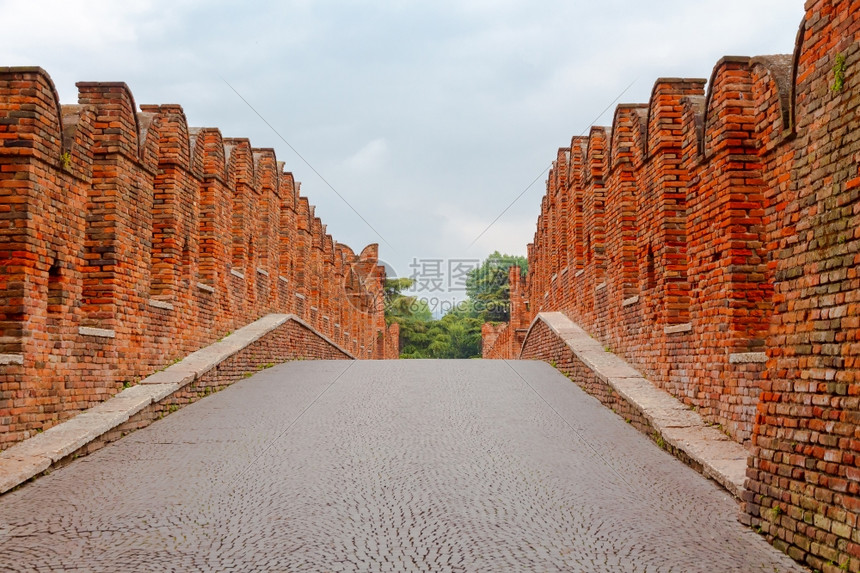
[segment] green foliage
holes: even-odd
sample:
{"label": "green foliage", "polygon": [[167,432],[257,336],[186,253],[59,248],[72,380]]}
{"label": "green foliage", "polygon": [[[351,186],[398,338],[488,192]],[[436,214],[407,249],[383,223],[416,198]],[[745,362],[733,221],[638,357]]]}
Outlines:
{"label": "green foliage", "polygon": [[413,285],[413,281],[407,278],[387,279],[385,285],[386,309],[385,314],[387,323],[398,323],[400,327],[400,358],[456,359],[477,358],[481,357],[481,326],[488,321],[507,321],[509,316],[509,296],[508,269],[517,264],[525,275],[527,258],[500,254],[496,251],[478,267],[469,272],[466,281],[468,299],[457,305],[440,319],[435,320],[426,300],[403,294]]}
{"label": "green foliage", "polygon": [[388,279],[385,286],[386,296],[386,320],[389,324],[395,322],[400,325],[400,358],[472,358],[481,356],[480,346],[482,321],[468,312],[456,309],[448,313],[440,320],[434,320],[430,309],[426,301],[413,296],[405,295],[401,293],[413,285],[411,279]]}
{"label": "green foliage", "polygon": [[385,279],[384,294],[386,301],[388,301],[399,296],[403,296],[402,292],[409,289],[414,284],[414,280],[409,278],[394,278],[390,279]]}
{"label": "green foliage", "polygon": [[401,358],[418,358],[451,359],[474,358],[481,356],[481,330],[482,322],[479,318],[464,316],[455,312],[450,312],[439,320],[415,320],[399,321],[401,330]]}
{"label": "green foliage", "polygon": [[505,322],[509,320],[510,314],[510,288],[508,275],[510,267],[519,266],[522,276],[526,275],[528,262],[526,257],[501,254],[497,251],[490,255],[482,264],[469,272],[466,281],[466,292],[483,322]]}
{"label": "green foliage", "polygon": [[415,320],[423,322],[432,320],[432,314],[425,300],[410,296],[401,296],[392,300],[386,307],[386,315],[387,323],[398,322],[402,325],[404,321]]}
{"label": "green foliage", "polygon": [[846,65],[846,59],[843,53],[839,53],[836,57],[834,65],[832,69],[834,74],[834,81],[831,87],[831,91],[835,93],[841,92],[844,86]]}
{"label": "green foliage", "polygon": [[782,508],[778,505],[774,505],[770,510],[772,521],[776,521],[778,519],[782,512]]}
{"label": "green foliage", "polygon": [[414,281],[408,278],[396,278],[392,279],[386,279],[384,287],[385,305],[385,316],[387,324],[394,322],[400,323],[402,330],[404,322],[415,320],[423,322],[432,320],[432,314],[426,301],[413,296],[404,295],[403,291],[407,290],[413,285]]}

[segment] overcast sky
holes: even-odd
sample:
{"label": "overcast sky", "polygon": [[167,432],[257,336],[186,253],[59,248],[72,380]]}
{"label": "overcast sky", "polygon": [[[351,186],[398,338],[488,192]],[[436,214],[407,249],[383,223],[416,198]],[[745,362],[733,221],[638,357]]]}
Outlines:
{"label": "overcast sky", "polygon": [[[594,119],[633,81],[621,102],[647,102],[656,77],[707,77],[721,56],[790,53],[803,12],[803,0],[574,0],[539,2],[532,0],[339,1],[285,0],[267,2],[187,1],[63,1],[0,0],[0,66],[39,65],[53,77],[63,103],[76,103],[75,81],[125,81],[139,104],[180,103],[191,125],[218,127],[226,137],[249,137],[254,147],[272,147],[298,179],[332,236],[359,251],[368,243],[379,242],[381,256],[402,276],[410,276],[412,260],[481,259],[494,250],[522,255],[533,235],[545,182],[544,170],[573,135],[585,134]],[[470,244],[537,177],[537,182],[470,248]],[[304,161],[227,85],[227,81],[303,157]],[[611,108],[596,123],[611,124]],[[351,203],[369,226],[336,195]]]}

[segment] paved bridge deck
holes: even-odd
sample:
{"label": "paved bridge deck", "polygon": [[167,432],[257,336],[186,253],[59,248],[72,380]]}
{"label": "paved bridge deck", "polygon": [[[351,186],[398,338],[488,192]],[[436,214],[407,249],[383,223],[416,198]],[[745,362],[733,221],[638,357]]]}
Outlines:
{"label": "paved bridge deck", "polygon": [[549,366],[540,362],[468,361],[304,362],[278,365],[189,406],[148,427],[0,498],[0,570],[159,571],[163,570],[278,571],[767,571],[804,571],[736,520],[737,505],[728,493],[670,456]]}

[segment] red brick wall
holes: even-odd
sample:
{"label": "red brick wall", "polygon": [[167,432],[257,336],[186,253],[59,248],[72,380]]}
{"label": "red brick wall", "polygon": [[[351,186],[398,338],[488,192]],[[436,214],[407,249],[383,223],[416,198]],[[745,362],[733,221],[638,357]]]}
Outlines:
{"label": "red brick wall", "polygon": [[503,359],[510,358],[513,352],[512,329],[509,323],[494,324],[485,322],[482,326],[482,358],[487,359]]}
{"label": "red brick wall", "polygon": [[124,422],[61,460],[59,465],[91,453],[135,430],[145,427],[179,407],[184,406],[249,376],[272,365],[293,360],[344,360],[350,357],[298,321],[288,320],[283,324],[224,361],[198,379],[161,400],[147,406]]}
{"label": "red brick wall", "polygon": [[504,359],[514,357],[518,355],[528,328],[525,294],[523,290],[520,266],[514,266],[509,269],[508,275],[510,314],[510,322],[501,324],[485,323],[482,327],[482,357],[490,359]]}
{"label": "red brick wall", "polygon": [[[594,127],[587,138],[574,137],[569,149],[559,151],[549,177],[530,257],[527,291],[528,309],[517,321],[526,327],[536,312],[560,309],[660,386],[700,411],[706,420],[719,424],[739,442],[750,443],[761,385],[766,335],[772,310],[773,276],[766,225],[767,209],[776,202],[768,196],[767,178],[781,178],[778,163],[769,172],[762,155],[773,135],[768,120],[780,117],[785,102],[777,96],[791,71],[777,58],[726,58],[715,66],[706,94],[704,80],[657,79],[648,105],[621,105],[616,109],[612,128]],[[494,356],[515,356],[518,350],[496,351]],[[555,172],[567,170],[562,179]]]}
{"label": "red brick wall", "polygon": [[[658,79],[647,106],[619,105],[611,129],[593,128],[588,138],[574,138],[566,154],[557,154],[529,253],[527,320],[540,310],[561,310],[651,379],[751,449],[744,518],[793,557],[823,571],[860,571],[860,322],[860,90],[857,61],[860,57],[860,1],[809,0],[793,56],[727,57],[717,63],[708,82],[684,79]],[[558,189],[559,157],[568,157],[568,189]],[[551,342],[527,344],[551,352]],[[557,198],[569,200],[566,213]]]}
{"label": "red brick wall", "polygon": [[0,68],[0,449],[70,417],[172,361],[271,311],[293,313],[359,358],[390,357],[390,345],[376,346],[387,335],[380,307],[369,302],[381,299],[383,273],[374,248],[365,249],[361,260],[331,239],[291,175],[284,172],[272,149],[254,149],[247,139],[224,139],[216,128],[189,128],[180,105],[135,105],[132,93],[123,83],[79,83],[79,104],[60,106],[51,78],[40,68]]}
{"label": "red brick wall", "polygon": [[[828,560],[841,565],[850,558],[849,571],[860,571],[860,362],[860,304],[860,281],[857,271],[860,260],[860,171],[858,165],[860,142],[860,86],[858,79],[860,8],[859,2],[809,1],[794,53],[793,88],[789,110],[790,142],[775,145],[766,160],[778,174],[770,177],[776,202],[768,211],[769,250],[773,253],[774,285],[774,312],[767,341],[769,360],[757,412],[753,456],[748,474],[750,493],[746,506],[753,524],[761,527],[792,554],[825,571]],[[845,82],[837,84],[837,70]]]}

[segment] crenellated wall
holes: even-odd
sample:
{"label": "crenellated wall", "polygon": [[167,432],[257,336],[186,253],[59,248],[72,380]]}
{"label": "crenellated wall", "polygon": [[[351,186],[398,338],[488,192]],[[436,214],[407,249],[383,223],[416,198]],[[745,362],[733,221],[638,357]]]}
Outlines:
{"label": "crenellated wall", "polygon": [[524,322],[526,302],[522,282],[520,266],[509,267],[508,279],[510,306],[510,320],[506,323],[485,323],[482,327],[482,358],[489,359],[504,359],[516,356],[522,344],[529,327],[529,322]]}
{"label": "crenellated wall", "polygon": [[124,83],[78,83],[79,104],[61,106],[50,76],[40,68],[0,68],[0,449],[78,413],[175,360],[270,312],[293,313],[352,355],[362,358],[393,358],[381,307],[384,270],[377,262],[377,247],[371,244],[359,255],[333,240],[272,149],[255,149],[247,139],[225,138],[215,128],[189,128],[180,105],[137,105]]}
{"label": "crenellated wall", "polygon": [[[662,388],[684,401],[751,451],[743,520],[760,528],[780,548],[816,569],[860,571],[860,277],[860,66],[860,2],[808,0],[793,55],[722,58],[708,80],[668,78],[656,80],[649,103],[618,105],[611,128],[596,127],[558,152],[549,176],[533,243],[529,245],[528,308],[518,320],[527,323],[540,311],[561,311]],[[484,356],[519,356],[501,328],[486,329]]]}
{"label": "crenellated wall", "polygon": [[[791,70],[783,56],[760,58],[725,58],[716,65],[706,93],[705,80],[670,78],[656,80],[648,105],[623,104],[616,107],[612,128],[593,127],[588,137],[574,137],[569,148],[559,149],[549,177],[530,257],[527,287],[528,312],[517,319],[523,328],[538,311],[561,310],[648,375],[654,382],[685,401],[740,442],[750,442],[763,369],[765,340],[772,304],[772,272],[767,267],[765,237],[765,187],[760,140],[772,129],[756,117],[780,115],[786,100],[772,97]],[[487,356],[513,356],[518,347],[500,351],[487,339]]]}

